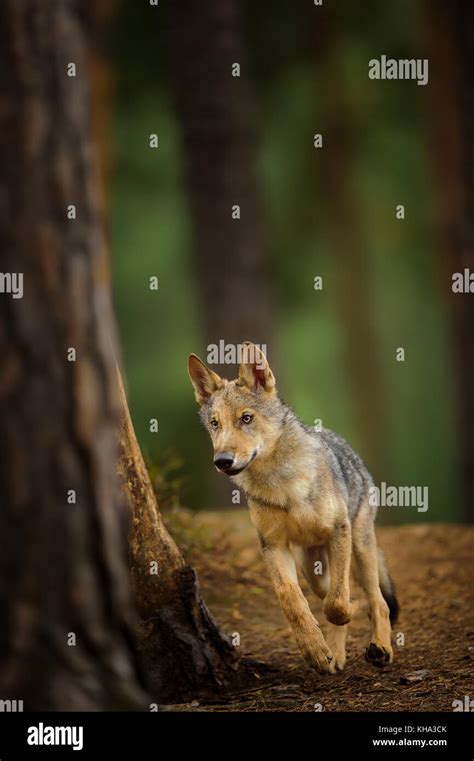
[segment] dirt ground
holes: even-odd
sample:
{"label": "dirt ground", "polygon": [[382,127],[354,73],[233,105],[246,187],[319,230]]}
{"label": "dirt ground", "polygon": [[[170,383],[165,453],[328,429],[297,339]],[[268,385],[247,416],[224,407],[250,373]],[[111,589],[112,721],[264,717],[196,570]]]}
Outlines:
{"label": "dirt ground", "polygon": [[[351,595],[361,603],[358,614],[349,627],[346,668],[342,673],[332,676],[319,676],[310,671],[303,662],[273,592],[259,553],[257,538],[245,509],[193,514],[182,512],[169,518],[167,522],[189,561],[196,568],[206,602],[223,628],[237,640],[242,658],[257,661],[254,668],[255,680],[251,687],[212,705],[194,703],[174,708],[187,711],[381,711],[453,711],[453,701],[474,695],[473,665],[474,653],[473,575],[474,532],[471,528],[448,525],[425,525],[378,528],[379,543],[385,550],[395,583],[401,607],[400,617],[394,628],[395,662],[383,670],[372,668],[364,659],[364,650],[369,641],[369,623],[362,591],[355,586]],[[302,584],[312,609],[324,630],[320,601]],[[418,681],[410,682],[410,674],[424,670]]]}

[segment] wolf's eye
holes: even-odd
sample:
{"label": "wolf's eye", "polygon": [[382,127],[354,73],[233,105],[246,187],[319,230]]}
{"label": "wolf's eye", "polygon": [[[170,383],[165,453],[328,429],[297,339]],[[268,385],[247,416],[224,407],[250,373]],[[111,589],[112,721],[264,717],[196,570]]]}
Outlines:
{"label": "wolf's eye", "polygon": [[210,422],[210,425],[213,429],[217,429],[219,425],[218,421],[214,419],[213,418]]}
{"label": "wolf's eye", "polygon": [[244,413],[246,414],[243,414],[241,419],[244,424],[248,424],[252,421],[253,417],[254,416],[248,413]]}

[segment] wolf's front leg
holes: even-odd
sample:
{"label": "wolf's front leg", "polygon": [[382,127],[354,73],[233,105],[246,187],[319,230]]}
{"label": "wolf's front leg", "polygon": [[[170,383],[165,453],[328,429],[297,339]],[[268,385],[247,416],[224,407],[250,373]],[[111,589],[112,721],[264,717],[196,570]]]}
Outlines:
{"label": "wolf's front leg", "polygon": [[329,673],[332,656],[319,626],[312,614],[307,601],[298,583],[295,561],[289,549],[283,546],[273,546],[261,539],[262,554],[267,567],[276,593],[284,613],[292,629],[299,648],[306,662],[320,673]]}
{"label": "wolf's front leg", "polygon": [[333,529],[327,545],[330,579],[328,592],[324,601],[323,610],[329,622],[342,626],[350,621],[354,612],[354,608],[350,601],[350,570],[352,546],[351,533],[351,526],[349,520],[339,520]]}

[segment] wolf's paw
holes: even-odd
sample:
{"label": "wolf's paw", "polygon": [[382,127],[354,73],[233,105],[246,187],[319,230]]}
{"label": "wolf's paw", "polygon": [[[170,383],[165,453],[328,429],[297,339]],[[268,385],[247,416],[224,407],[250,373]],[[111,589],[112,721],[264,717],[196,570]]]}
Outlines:
{"label": "wolf's paw", "polygon": [[304,644],[300,645],[301,651],[307,664],[319,674],[326,674],[331,673],[331,665],[333,658],[331,651],[322,636],[311,642],[306,641]]}
{"label": "wolf's paw", "polygon": [[346,633],[343,627],[331,626],[329,629],[327,636],[327,643],[333,654],[333,658],[330,664],[330,672],[335,673],[343,670],[346,662],[346,650],[345,645]]}
{"label": "wolf's paw", "polygon": [[330,663],[330,670],[329,668],[331,674],[337,673],[337,671],[343,671],[346,661],[346,655],[345,650],[339,652],[335,651],[332,659]]}
{"label": "wolf's paw", "polygon": [[307,664],[319,674],[323,675],[327,674],[334,673],[333,668],[332,670],[333,657],[329,652],[328,656],[323,653],[317,652],[319,653],[312,653],[308,658],[308,653],[305,657]]}
{"label": "wolf's paw", "polygon": [[323,607],[324,614],[329,622],[339,626],[349,623],[353,616],[354,612],[354,607],[352,603],[348,601],[336,600],[326,600]]}
{"label": "wolf's paw", "polygon": [[371,642],[365,652],[365,658],[370,664],[378,668],[383,668],[393,661],[393,653],[391,649],[388,649],[382,645],[375,642]]}

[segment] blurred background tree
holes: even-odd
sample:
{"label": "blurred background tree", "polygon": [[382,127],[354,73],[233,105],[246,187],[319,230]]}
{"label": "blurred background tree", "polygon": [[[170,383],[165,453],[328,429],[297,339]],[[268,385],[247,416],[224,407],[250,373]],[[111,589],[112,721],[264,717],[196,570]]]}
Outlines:
{"label": "blurred background tree", "polygon": [[[429,486],[429,511],[423,514],[409,507],[381,510],[381,521],[465,520],[472,502],[472,425],[472,384],[468,385],[466,353],[472,358],[469,325],[472,298],[462,308],[451,294],[452,261],[440,278],[439,230],[450,208],[460,209],[454,189],[440,206],[445,173],[435,168],[436,155],[467,155],[470,140],[467,45],[454,47],[465,54],[455,59],[450,29],[436,26],[435,0],[353,3],[343,0],[319,7],[301,0],[290,5],[230,0],[207,2],[203,11],[195,0],[189,0],[173,10],[167,5],[117,3],[114,16],[112,68],[116,101],[110,124],[113,162],[109,193],[115,293],[134,421],[142,448],[155,469],[177,463],[169,478],[178,484],[180,501],[196,509],[220,504],[207,436],[200,428],[186,370],[186,356],[191,350],[205,357],[210,342],[252,340],[267,344],[270,359],[275,357],[282,394],[307,424],[319,419],[346,437],[367,461],[377,483]],[[430,83],[424,88],[411,81],[375,81],[368,79],[368,61],[383,54],[396,58],[430,58]],[[433,135],[433,122],[443,114],[436,88],[448,89],[463,69],[464,97],[457,101],[458,131]],[[463,0],[454,3],[458,30],[469,10]],[[453,333],[452,310],[461,309],[464,328]],[[472,237],[466,236],[464,260],[472,262]],[[229,205],[241,203],[241,220],[232,220]],[[232,77],[233,62],[241,63],[241,79]],[[323,148],[313,147],[314,134],[323,134]],[[148,288],[151,276],[159,277],[159,291]],[[158,149],[149,148],[151,133],[159,135]],[[405,362],[396,361],[396,348],[405,348]],[[159,433],[149,432],[152,418],[159,419]],[[405,206],[405,220],[395,217],[398,204]],[[323,290],[314,290],[314,277],[322,276]],[[448,77],[444,62],[451,60]]]}
{"label": "blurred background tree", "polygon": [[473,266],[474,236],[474,5],[466,0],[448,4],[436,0],[426,0],[427,24],[427,43],[434,76],[433,86],[429,91],[429,120],[428,139],[431,156],[434,193],[433,222],[438,236],[439,262],[437,267],[439,281],[445,297],[451,334],[451,356],[455,386],[456,424],[459,434],[459,457],[462,509],[466,519],[472,518],[472,502],[474,490],[474,343],[472,334],[474,323],[474,300],[471,293],[455,293],[448,287],[454,271],[462,273]]}

